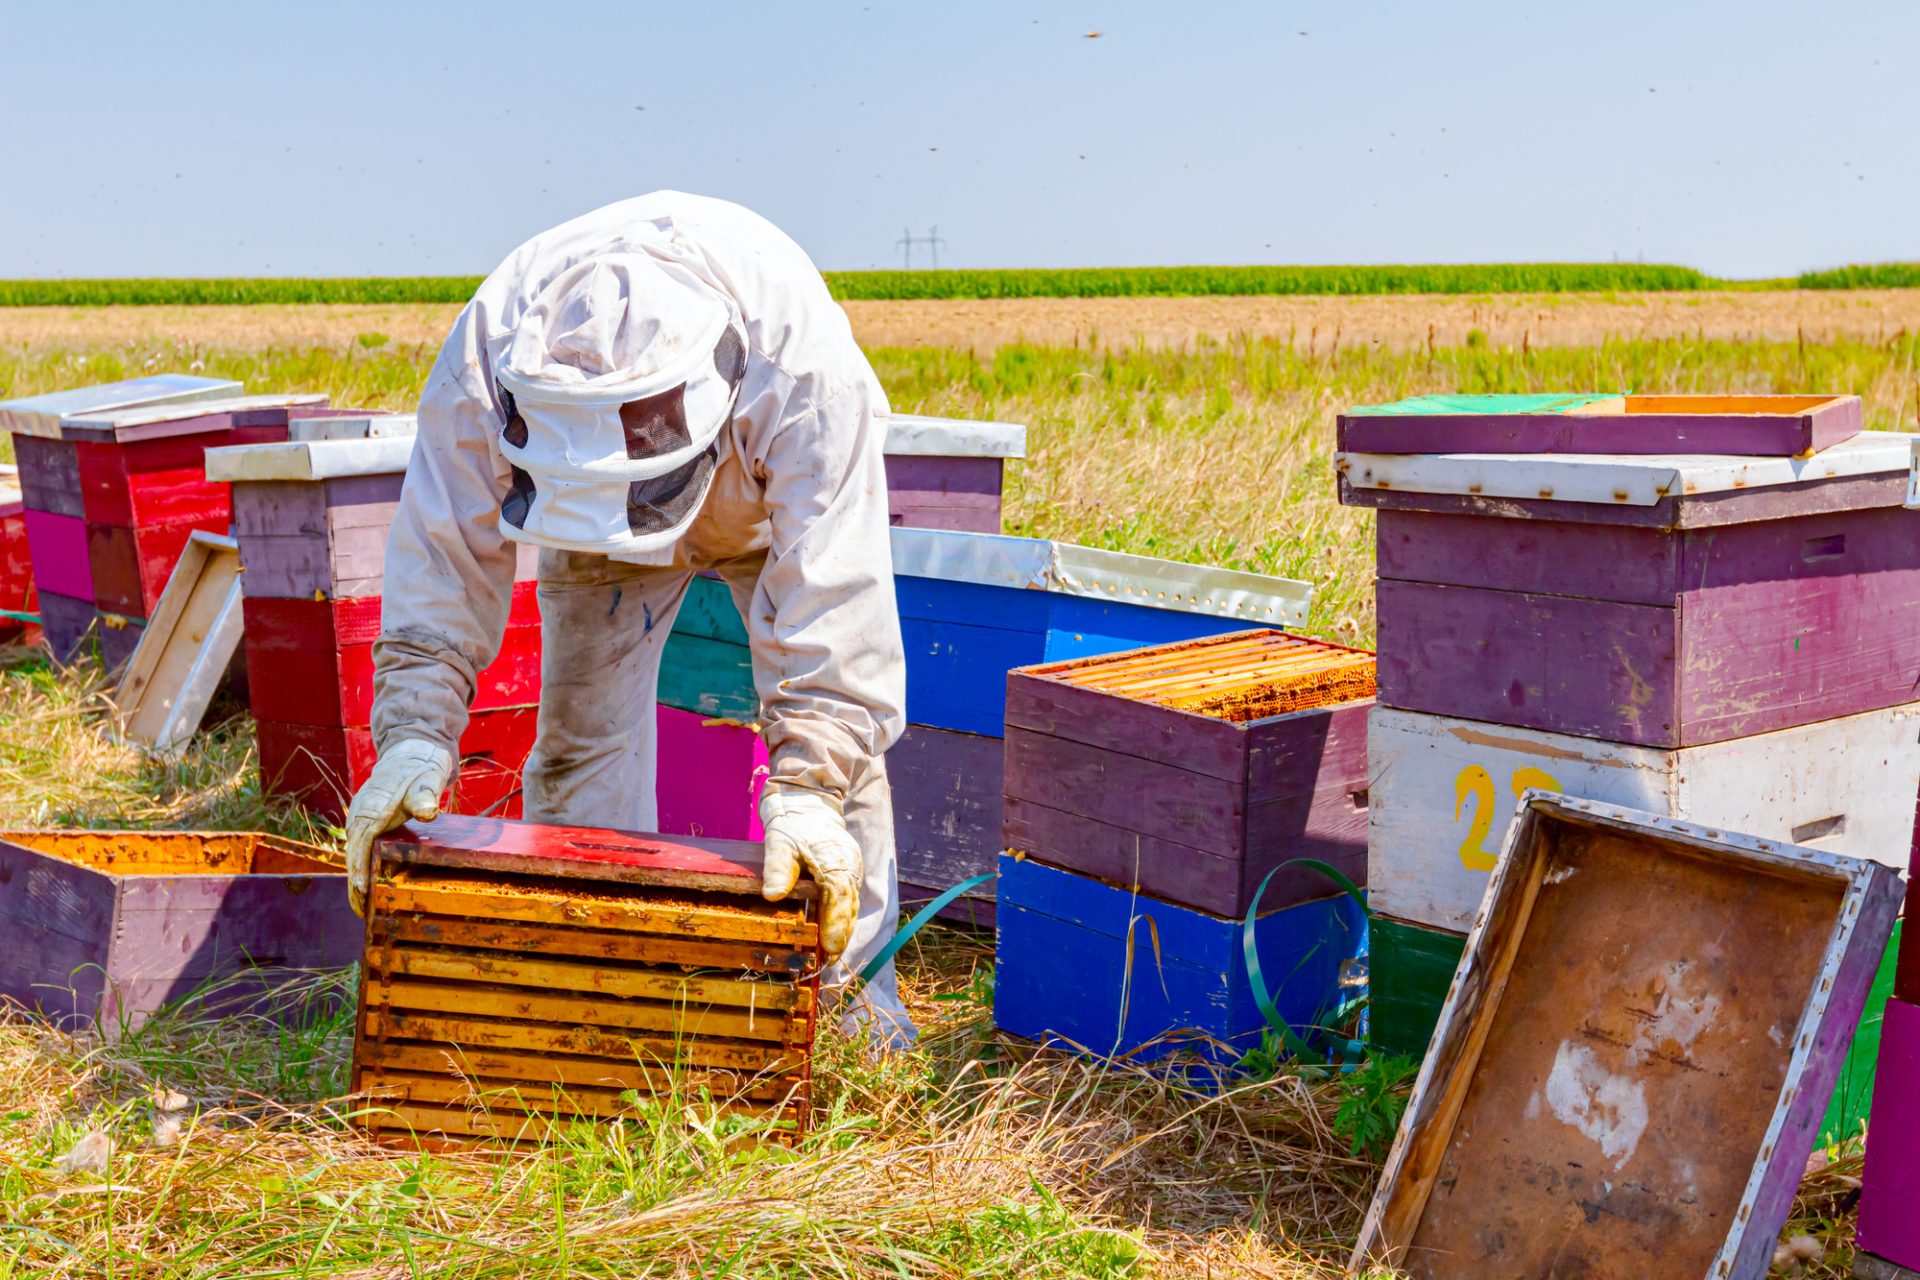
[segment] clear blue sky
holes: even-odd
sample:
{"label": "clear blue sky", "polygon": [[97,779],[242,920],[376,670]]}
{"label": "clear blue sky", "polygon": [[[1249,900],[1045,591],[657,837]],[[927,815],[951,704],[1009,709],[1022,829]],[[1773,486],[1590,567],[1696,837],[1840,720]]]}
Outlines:
{"label": "clear blue sky", "polygon": [[945,266],[1649,259],[1743,276],[1845,262],[1920,257],[1918,7],[1912,3],[1239,3],[632,3],[110,3],[0,1],[0,276],[480,273],[533,232],[619,197],[669,185],[741,200],[785,226],[827,269],[898,265],[901,228],[939,226]]}

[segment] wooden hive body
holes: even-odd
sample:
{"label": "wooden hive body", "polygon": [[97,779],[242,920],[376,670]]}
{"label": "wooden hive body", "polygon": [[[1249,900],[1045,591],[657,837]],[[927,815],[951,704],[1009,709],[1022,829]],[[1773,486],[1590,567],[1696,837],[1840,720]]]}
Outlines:
{"label": "wooden hive body", "polygon": [[1025,456],[1026,427],[1020,425],[895,414],[888,418],[885,457],[890,524],[900,526],[991,533],[1000,532],[1005,462]]}
{"label": "wooden hive body", "polygon": [[381,1138],[455,1142],[535,1139],[575,1119],[608,1119],[638,1106],[708,1104],[753,1117],[774,1137],[795,1137],[807,1123],[821,956],[811,884],[787,902],[769,904],[760,897],[758,845],[442,816],[401,830],[379,842],[354,1061],[354,1087],[371,1099],[364,1124]]}
{"label": "wooden hive body", "polygon": [[0,918],[8,944],[0,970],[0,993],[70,1028],[133,1026],[165,1005],[193,997],[213,1000],[224,1008],[250,1000],[303,971],[347,967],[358,955],[360,927],[347,899],[345,877],[336,857],[314,847],[262,835],[182,832],[41,831],[0,833]]}
{"label": "wooden hive body", "polygon": [[1331,863],[1358,884],[1366,882],[1366,721],[1373,688],[1373,655],[1276,631],[1261,629],[1119,654],[1022,668],[1009,673],[1007,698],[1005,844],[1024,855],[1171,901],[1229,917],[1244,914],[1268,874],[1278,871],[1261,905],[1268,909],[1333,896],[1341,888],[1313,867],[1283,865],[1303,857]]}
{"label": "wooden hive body", "polygon": [[1913,1210],[1920,1201],[1920,1006],[1896,997],[1886,1007],[1880,1060],[1868,1130],[1858,1230],[1858,1247],[1880,1260],[1913,1273],[1920,1272],[1920,1219]]}
{"label": "wooden hive body", "polygon": [[1337,427],[1338,449],[1345,451],[1397,454],[1471,453],[1476,454],[1599,454],[1622,455],[1696,454],[1801,456],[1849,440],[1862,429],[1862,405],[1858,396],[1788,395],[1441,395],[1352,410],[1340,416]]}

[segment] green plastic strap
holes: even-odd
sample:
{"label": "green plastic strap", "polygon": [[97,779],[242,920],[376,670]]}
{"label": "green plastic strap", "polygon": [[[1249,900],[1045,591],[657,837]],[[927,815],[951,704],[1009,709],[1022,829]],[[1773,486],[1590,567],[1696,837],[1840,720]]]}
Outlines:
{"label": "green plastic strap", "polygon": [[42,620],[39,614],[4,609],[0,609],[0,617],[31,624],[40,625]]}
{"label": "green plastic strap", "polygon": [[[1282,871],[1296,865],[1319,871],[1335,883],[1366,912],[1365,895],[1351,879],[1332,865],[1317,859],[1300,858],[1290,860],[1272,869],[1261,881],[1244,917],[1242,928],[1242,946],[1252,994],[1262,1015],[1291,1055],[1299,1059],[1323,1058],[1286,1021],[1279,1011],[1263,973],[1258,954],[1255,929],[1259,906],[1272,879]],[[1341,1010],[1350,1010],[1354,1002],[1348,1002]],[[1342,1011],[1336,1011],[1336,1024]]]}
{"label": "green plastic strap", "polygon": [[914,915],[905,927],[895,934],[858,974],[860,982],[870,982],[893,959],[897,952],[943,909],[967,891],[995,879],[998,872],[988,872],[962,881],[945,890]]}

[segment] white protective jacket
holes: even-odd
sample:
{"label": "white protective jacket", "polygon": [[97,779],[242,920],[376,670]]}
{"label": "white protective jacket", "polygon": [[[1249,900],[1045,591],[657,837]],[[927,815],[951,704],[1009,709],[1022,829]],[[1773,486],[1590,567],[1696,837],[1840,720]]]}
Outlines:
{"label": "white protective jacket", "polygon": [[515,548],[499,531],[499,513],[511,476],[499,445],[503,418],[487,353],[549,281],[579,261],[617,243],[669,258],[733,300],[744,320],[750,352],[734,418],[723,431],[713,487],[684,538],[664,550],[620,555],[630,563],[695,570],[765,554],[746,619],[772,783],[802,786],[842,800],[861,765],[882,755],[904,728],[904,662],[891,573],[883,444],[887,406],[883,391],[819,273],[797,244],[762,217],[725,201],[666,190],[604,207],[527,241],[487,278],[456,322],[425,387],[418,415],[418,438],[388,545],[382,634],[375,648],[374,737],[378,749],[417,737],[456,751],[479,671],[494,659],[505,627],[516,562]]}

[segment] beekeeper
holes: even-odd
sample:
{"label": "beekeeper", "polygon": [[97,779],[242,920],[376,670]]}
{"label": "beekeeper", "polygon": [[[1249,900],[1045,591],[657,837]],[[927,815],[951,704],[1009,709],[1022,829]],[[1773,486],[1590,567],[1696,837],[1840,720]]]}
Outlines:
{"label": "beekeeper", "polygon": [[[537,547],[543,661],[536,743],[524,774],[524,816],[533,821],[655,831],[655,686],[663,648],[693,573],[713,570],[728,584],[748,634],[770,769],[758,808],[765,831],[765,896],[786,897],[804,866],[819,886],[828,982],[842,981],[881,948],[899,915],[892,818],[883,754],[903,730],[904,660],[891,572],[883,449],[886,397],[818,271],[794,241],[750,210],[716,199],[662,191],[604,207],[527,241],[486,279],[456,322],[422,393],[416,444],[388,544],[372,721],[378,760],[347,816],[349,875],[356,906],[364,905],[373,838],[411,818],[432,819],[451,776],[477,677],[501,645],[520,543]],[[885,1044],[912,1039],[891,966],[866,986],[848,1015]]]}

